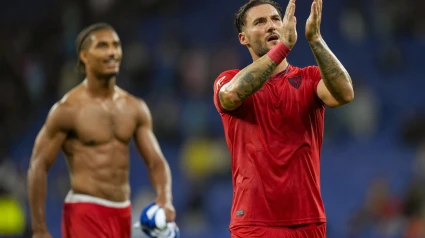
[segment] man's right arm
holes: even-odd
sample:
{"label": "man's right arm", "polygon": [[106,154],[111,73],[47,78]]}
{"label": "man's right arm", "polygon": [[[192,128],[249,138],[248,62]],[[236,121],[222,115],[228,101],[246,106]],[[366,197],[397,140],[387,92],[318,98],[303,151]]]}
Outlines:
{"label": "man's right arm", "polygon": [[277,66],[277,64],[266,54],[239,72],[231,81],[226,84],[222,86],[219,92],[219,100],[221,105],[225,110],[230,111],[234,110],[240,106],[248,97],[252,95],[262,87],[271,75]]}
{"label": "man's right arm", "polygon": [[66,115],[63,104],[56,104],[50,111],[46,121],[36,138],[30,162],[28,173],[28,189],[30,212],[31,216],[32,228],[34,235],[41,234],[41,237],[48,237],[48,230],[45,221],[45,207],[47,188],[47,175],[48,171],[55,161],[61,147],[66,138],[66,123],[69,119],[69,115]]}

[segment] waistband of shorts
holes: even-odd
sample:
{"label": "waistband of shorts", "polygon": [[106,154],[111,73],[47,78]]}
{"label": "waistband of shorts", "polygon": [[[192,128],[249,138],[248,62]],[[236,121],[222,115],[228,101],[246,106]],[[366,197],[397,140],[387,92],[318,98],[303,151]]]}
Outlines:
{"label": "waistband of shorts", "polygon": [[130,206],[131,204],[130,200],[129,200],[122,202],[116,202],[96,197],[84,194],[77,194],[70,190],[65,198],[65,203],[67,204],[80,203],[88,203],[100,205],[107,207],[114,208],[125,208]]}

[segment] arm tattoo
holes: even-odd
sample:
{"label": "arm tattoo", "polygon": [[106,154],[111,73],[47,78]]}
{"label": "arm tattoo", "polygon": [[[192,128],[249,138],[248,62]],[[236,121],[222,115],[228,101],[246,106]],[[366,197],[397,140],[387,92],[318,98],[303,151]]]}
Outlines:
{"label": "arm tattoo", "polygon": [[350,77],[348,73],[343,66],[329,48],[323,40],[322,41],[310,43],[311,48],[315,57],[322,75],[322,78],[327,88],[332,95],[338,100],[344,97],[344,95],[348,90],[352,90],[352,82]]}
{"label": "arm tattoo", "polygon": [[[249,66],[243,70],[230,82],[232,85],[231,90],[236,93],[238,100],[226,100],[223,94],[219,93],[220,102],[223,108],[228,109],[233,109],[237,107],[250,96],[252,95],[262,87],[269,78],[277,66],[277,64],[269,59],[267,60],[271,62],[261,62],[265,59],[260,59],[258,63],[263,65],[258,66],[254,64]],[[265,65],[267,67],[264,69]]]}
{"label": "arm tattoo", "polygon": [[259,70],[254,69],[240,75],[239,83],[238,83],[236,92],[240,100],[244,101],[245,100],[250,96],[252,95],[261,88],[271,75],[277,65],[273,62],[269,64],[268,64],[266,70],[262,72]]}

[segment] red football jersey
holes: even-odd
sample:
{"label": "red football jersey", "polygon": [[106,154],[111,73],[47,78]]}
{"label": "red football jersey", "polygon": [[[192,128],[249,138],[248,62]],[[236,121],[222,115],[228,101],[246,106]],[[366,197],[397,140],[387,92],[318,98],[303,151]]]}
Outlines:
{"label": "red football jersey", "polygon": [[240,226],[252,225],[263,226],[287,226],[312,223],[327,222],[320,190],[320,155],[324,130],[324,117],[325,105],[319,98],[317,94],[317,86],[321,78],[319,69],[315,66],[300,68],[289,65],[286,70],[270,78],[260,90],[246,100],[240,107],[233,111],[226,111],[221,107],[218,96],[221,87],[230,81],[240,70],[233,70],[226,71],[219,75],[214,84],[214,103],[221,116],[225,133],[226,141],[231,154],[232,180],[234,190],[230,228]]}

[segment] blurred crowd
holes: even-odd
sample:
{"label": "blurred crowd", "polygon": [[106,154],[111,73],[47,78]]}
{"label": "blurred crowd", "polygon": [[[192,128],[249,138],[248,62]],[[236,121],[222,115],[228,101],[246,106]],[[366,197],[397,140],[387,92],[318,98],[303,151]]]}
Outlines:
{"label": "blurred crowd", "polygon": [[[76,62],[75,39],[80,30],[91,23],[103,21],[115,27],[122,41],[124,57],[117,83],[121,87],[146,101],[153,115],[154,130],[172,166],[176,202],[179,224],[197,237],[209,230],[218,232],[207,237],[226,237],[232,196],[229,154],[224,140],[221,122],[212,102],[212,84],[216,76],[224,70],[243,67],[251,62],[246,49],[239,45],[233,23],[233,14],[246,1],[146,0],[49,0],[31,1],[2,1],[0,25],[3,33],[0,39],[0,112],[0,196],[0,236],[22,234],[17,237],[28,237],[28,217],[25,179],[33,138],[26,138],[29,132],[39,130],[49,108],[69,90],[81,82],[84,76],[76,74],[74,67]],[[344,226],[338,228],[329,221],[329,237],[399,237],[414,238],[425,237],[425,115],[425,95],[418,90],[424,88],[424,63],[421,57],[425,51],[425,1],[365,0],[353,0],[347,1],[325,0],[322,30],[326,41],[351,74],[355,90],[355,100],[344,108],[327,110],[325,128],[324,160],[335,162],[332,152],[351,147],[359,165],[355,173],[358,177],[366,167],[373,167],[366,159],[373,155],[376,160],[385,161],[383,150],[399,151],[401,164],[410,168],[401,178],[406,181],[397,189],[392,189],[392,175],[381,176],[373,171],[370,179],[359,187],[355,201],[345,206],[348,212],[340,215],[326,199],[342,191],[326,192],[325,203],[331,222],[333,216],[343,218]],[[289,63],[301,66],[314,64],[314,60],[303,38],[303,21],[308,15],[310,2],[299,1],[297,8],[299,43],[289,57]],[[57,166],[55,185],[48,188],[51,199],[60,203],[69,188],[65,163]],[[135,220],[140,210],[154,197],[147,185],[139,189],[133,187]],[[325,182],[341,179],[324,174],[324,187],[333,185]],[[15,156],[21,149],[26,151],[22,157]],[[343,180],[358,180],[354,175]],[[20,147],[24,136],[28,143]]]}

